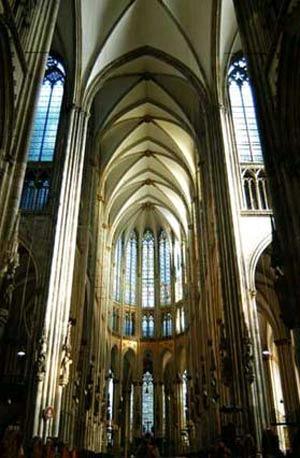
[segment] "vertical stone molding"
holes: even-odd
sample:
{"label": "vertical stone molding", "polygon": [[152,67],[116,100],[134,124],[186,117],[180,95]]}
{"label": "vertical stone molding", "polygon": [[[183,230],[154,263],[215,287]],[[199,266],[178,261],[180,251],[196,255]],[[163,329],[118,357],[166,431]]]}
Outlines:
{"label": "vertical stone molding", "polygon": [[[70,113],[69,129],[67,141],[60,193],[52,259],[44,327],[48,345],[47,352],[45,377],[42,383],[42,392],[41,400],[36,406],[34,431],[33,436],[38,435],[43,437],[54,436],[57,431],[57,425],[60,415],[60,402],[57,403],[57,386],[59,382],[59,372],[62,359],[63,345],[67,335],[69,318],[76,240],[84,155],[87,130],[88,114],[79,107],[73,106]],[[42,419],[43,412],[49,407],[54,407],[58,410],[54,411],[54,416],[46,421]]]}
{"label": "vertical stone molding", "polygon": [[0,182],[0,272],[5,268],[6,252],[11,250],[11,240],[13,240],[26,166],[27,154],[35,110],[39,89],[44,73],[46,60],[51,44],[57,17],[60,0],[50,0],[46,2],[36,2],[35,12],[32,16],[32,21],[30,25],[30,32],[27,32],[26,47],[26,54],[24,54],[24,62],[22,79],[22,83],[16,102],[17,110],[14,115],[13,125],[12,128],[14,133],[10,142],[10,149],[5,152],[5,157],[10,160],[5,160],[2,170],[3,179]]}
{"label": "vertical stone molding", "polygon": [[160,439],[163,435],[163,404],[162,406],[163,400],[163,383],[159,380],[158,382],[154,384],[154,388],[155,392],[154,391],[155,412],[155,427],[156,437]]}
{"label": "vertical stone molding", "polygon": [[294,365],[289,362],[293,360],[291,341],[290,339],[284,338],[282,339],[278,339],[274,341],[277,348],[282,387],[284,402],[287,423],[293,423],[297,422],[297,417],[299,414],[299,396]]}

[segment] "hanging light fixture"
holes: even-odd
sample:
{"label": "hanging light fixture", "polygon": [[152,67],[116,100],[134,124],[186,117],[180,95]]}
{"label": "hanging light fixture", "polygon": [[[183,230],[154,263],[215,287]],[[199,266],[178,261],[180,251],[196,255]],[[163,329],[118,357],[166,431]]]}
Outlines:
{"label": "hanging light fixture", "polygon": [[25,345],[21,345],[19,349],[17,351],[17,355],[18,357],[22,357],[26,356],[26,350],[24,346]]}

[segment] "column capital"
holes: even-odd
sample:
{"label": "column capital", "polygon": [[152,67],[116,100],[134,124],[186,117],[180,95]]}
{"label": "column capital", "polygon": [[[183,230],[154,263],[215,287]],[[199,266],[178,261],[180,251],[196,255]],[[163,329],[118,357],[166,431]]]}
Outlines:
{"label": "column capital", "polygon": [[89,111],[85,109],[81,106],[76,103],[72,103],[70,107],[72,111],[73,110],[75,111],[79,114],[80,114],[84,115],[87,119],[88,118],[90,117],[90,113]]}

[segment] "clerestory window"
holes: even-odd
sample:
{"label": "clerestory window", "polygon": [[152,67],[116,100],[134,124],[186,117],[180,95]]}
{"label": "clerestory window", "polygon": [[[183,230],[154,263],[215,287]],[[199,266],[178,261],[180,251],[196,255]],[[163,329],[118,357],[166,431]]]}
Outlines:
{"label": "clerestory window", "polygon": [[53,161],[57,133],[64,90],[65,74],[64,66],[53,56],[49,56],[42,86],[40,92],[34,121],[34,125],[30,143],[28,160],[36,162]]}
{"label": "clerestory window", "polygon": [[171,303],[171,278],[170,255],[170,247],[166,232],[162,231],[159,238],[159,257],[160,279],[160,305],[167,305]]}
{"label": "clerestory window", "polygon": [[165,313],[164,315],[163,313],[162,326],[162,333],[163,337],[170,337],[172,336],[173,328],[173,324],[172,317],[171,313]]}
{"label": "clerestory window", "polygon": [[135,232],[133,231],[130,236],[130,238],[127,244],[126,255],[126,272],[125,295],[125,303],[133,305],[136,303],[136,286],[137,264],[137,237]]}
{"label": "clerestory window", "polygon": [[154,394],[153,377],[151,373],[148,371],[143,374],[142,397],[142,423],[143,433],[149,433],[153,432],[154,422]]}
{"label": "clerestory window", "polygon": [[150,338],[154,337],[154,319],[153,315],[144,315],[142,319],[142,337],[146,338]]}
{"label": "clerestory window", "polygon": [[256,117],[252,92],[247,69],[247,64],[245,58],[241,57],[233,61],[229,69],[228,75],[229,95],[231,107],[234,129],[236,145],[239,156],[240,162],[261,162],[263,161],[260,141]]}
{"label": "clerestory window", "polygon": [[52,163],[54,155],[57,133],[64,90],[65,76],[65,71],[63,65],[57,59],[50,55],[48,58],[44,77],[38,100],[28,154],[28,164],[24,181],[20,206],[23,211],[37,212],[44,211],[49,199],[51,185],[52,169]]}
{"label": "clerestory window", "polygon": [[154,299],[154,237],[151,231],[147,230],[144,234],[142,245],[142,307],[147,307],[151,308],[154,307],[155,300]]}
{"label": "clerestory window", "polygon": [[119,237],[116,244],[115,248],[114,269],[114,283],[113,294],[114,300],[118,301],[119,302],[121,298],[121,271],[122,249],[122,239],[123,238]]}

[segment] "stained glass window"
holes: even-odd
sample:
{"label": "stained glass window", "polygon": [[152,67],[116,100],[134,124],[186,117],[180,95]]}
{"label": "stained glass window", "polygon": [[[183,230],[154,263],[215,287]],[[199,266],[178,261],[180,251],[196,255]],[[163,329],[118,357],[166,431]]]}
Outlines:
{"label": "stained glass window", "polygon": [[263,161],[260,141],[257,124],[253,98],[247,70],[247,64],[245,58],[239,58],[233,62],[229,69],[228,78],[230,100],[234,127],[236,144],[240,159],[240,162],[261,162]]}
{"label": "stained glass window", "polygon": [[38,161],[40,162],[53,160],[57,132],[59,121],[65,81],[65,72],[61,63],[53,57],[49,56],[42,86],[39,95],[29,150],[29,161]]}
{"label": "stained glass window", "polygon": [[114,393],[113,374],[111,370],[109,372],[108,382],[107,393],[107,420],[112,421],[113,417],[113,413],[114,397]]}
{"label": "stained glass window", "polygon": [[137,252],[137,238],[135,232],[133,231],[128,242],[126,252],[126,272],[125,295],[125,302],[132,305],[136,303],[136,286]]}
{"label": "stained glass window", "polygon": [[170,287],[171,289],[170,258],[170,248],[169,243],[166,232],[162,231],[159,238],[159,257],[160,279],[160,301],[161,305],[165,305],[170,304],[171,300],[171,292]]}
{"label": "stained glass window", "polygon": [[154,402],[153,379],[153,375],[148,371],[143,374],[142,398],[142,425],[143,433],[147,433],[147,432],[151,433],[153,431],[154,423]]}
{"label": "stained glass window", "polygon": [[175,277],[176,275],[175,284],[175,300],[176,302],[182,299],[183,295],[183,281],[182,274],[183,276],[182,269],[182,263],[181,248],[179,242],[175,241]]}
{"label": "stained glass window", "polygon": [[188,376],[187,371],[186,369],[183,373],[182,378],[182,407],[183,429],[183,433],[182,438],[184,442],[188,447],[189,443],[189,437],[187,429],[186,430],[189,418],[189,411],[188,404],[189,406],[188,397]]}
{"label": "stained glass window", "polygon": [[180,312],[180,320],[181,328],[181,332],[184,332],[185,330],[185,314],[184,307],[181,307]]}
{"label": "stained glass window", "polygon": [[164,314],[163,315],[162,328],[163,337],[170,337],[172,336],[173,328],[172,316],[171,313],[166,313]]}
{"label": "stained glass window", "polygon": [[154,307],[154,244],[154,237],[151,231],[147,230],[144,235],[142,245],[142,307]]}
{"label": "stained glass window", "polygon": [[46,171],[41,172],[37,170],[31,170],[27,170],[24,182],[23,187],[20,206],[22,210],[29,211],[43,211],[48,201],[50,186],[50,174]]}
{"label": "stained glass window", "polygon": [[133,313],[127,312],[126,311],[124,318],[124,335],[127,336],[133,336],[135,331],[135,318]]}
{"label": "stained glass window", "polygon": [[145,338],[150,338],[154,337],[154,319],[153,315],[144,315],[142,319],[142,336]]}
{"label": "stained glass window", "polygon": [[121,268],[122,246],[122,239],[120,236],[116,244],[115,248],[114,269],[114,283],[113,294],[114,300],[119,301],[120,301],[121,297]]}

